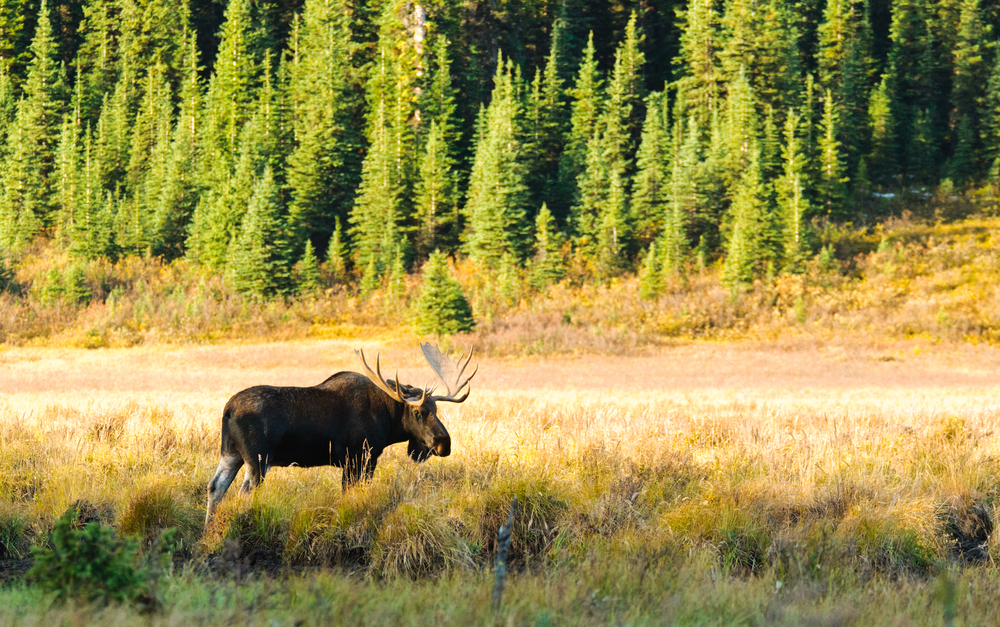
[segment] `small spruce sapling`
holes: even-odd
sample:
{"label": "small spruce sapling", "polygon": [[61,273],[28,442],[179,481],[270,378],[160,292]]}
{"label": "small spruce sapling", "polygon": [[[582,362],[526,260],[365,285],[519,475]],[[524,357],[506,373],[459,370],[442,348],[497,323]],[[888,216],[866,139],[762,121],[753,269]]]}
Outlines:
{"label": "small spruce sapling", "polygon": [[299,293],[305,295],[311,295],[317,293],[320,288],[320,279],[318,263],[311,241],[307,239],[304,252],[297,266],[297,285]]}
{"label": "small spruce sapling", "polygon": [[640,272],[640,276],[639,293],[641,298],[645,300],[654,300],[659,296],[662,291],[662,270],[660,266],[660,260],[657,253],[656,242],[651,243]]}
{"label": "small spruce sapling", "polygon": [[473,331],[475,325],[471,308],[463,293],[460,285],[450,272],[445,256],[439,251],[435,251],[430,256],[423,269],[423,283],[421,295],[417,303],[416,330],[421,334],[444,335]]}
{"label": "small spruce sapling", "polygon": [[70,304],[85,304],[89,302],[92,296],[91,291],[86,283],[86,279],[84,271],[79,265],[74,265],[66,270],[63,282],[64,297]]}
{"label": "small spruce sapling", "polygon": [[534,255],[530,265],[530,285],[536,289],[541,290],[552,284],[557,282],[565,276],[566,270],[561,252],[562,242],[559,234],[555,227],[554,218],[544,202],[535,220],[535,246]]}
{"label": "small spruce sapling", "polygon": [[327,253],[327,268],[333,279],[337,281],[343,281],[346,277],[346,265],[347,253],[343,238],[340,218],[336,218],[335,228],[330,240]]}

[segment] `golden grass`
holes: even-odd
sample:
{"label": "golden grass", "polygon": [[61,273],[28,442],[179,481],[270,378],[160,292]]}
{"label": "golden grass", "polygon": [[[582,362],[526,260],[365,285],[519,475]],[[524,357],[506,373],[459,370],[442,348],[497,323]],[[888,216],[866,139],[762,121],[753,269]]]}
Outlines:
{"label": "golden grass", "polygon": [[[667,569],[734,582],[748,576],[806,586],[819,582],[848,587],[888,579],[927,581],[963,559],[991,572],[1000,551],[985,541],[992,530],[1000,472],[1000,410],[996,383],[1000,360],[990,347],[900,343],[873,348],[788,342],[778,346],[695,342],[637,357],[484,359],[468,402],[443,408],[443,419],[453,437],[453,455],[417,466],[398,445],[381,458],[374,480],[342,495],[339,469],[273,469],[262,487],[248,499],[228,493],[208,534],[201,534],[205,487],[217,462],[220,411],[228,396],[251,384],[313,385],[339,369],[354,369],[345,343],[324,341],[286,344],[87,350],[21,348],[0,352],[0,550],[13,558],[26,553],[26,543],[72,503],[83,499],[104,510],[121,532],[151,538],[160,527],[178,527],[192,557],[224,556],[229,545],[246,564],[271,563],[293,568],[337,566],[378,578],[479,580],[493,553],[493,540],[513,496],[520,498],[510,556],[520,577],[595,568]],[[421,381],[430,374],[414,350],[389,347],[384,356],[406,380]]]}

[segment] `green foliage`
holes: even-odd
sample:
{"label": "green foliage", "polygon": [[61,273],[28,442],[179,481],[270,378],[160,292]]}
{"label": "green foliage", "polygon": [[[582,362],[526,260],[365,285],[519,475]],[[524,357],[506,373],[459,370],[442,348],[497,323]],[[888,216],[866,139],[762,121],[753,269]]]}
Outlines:
{"label": "green foliage", "polygon": [[[387,89],[378,89],[370,131],[371,145],[363,163],[362,178],[350,219],[352,226],[351,231],[358,265],[366,268],[365,276],[373,280],[382,275],[391,262],[394,251],[401,242],[399,230],[400,204],[404,182],[397,158],[397,128],[392,125],[394,109]],[[379,64],[380,80],[376,83],[383,87],[388,80],[385,61]],[[369,273],[369,266],[374,270]]]}
{"label": "green foliage", "polygon": [[849,180],[842,175],[844,168],[840,151],[840,144],[837,138],[837,130],[839,118],[830,90],[827,90],[824,102],[824,111],[822,125],[822,134],[819,141],[821,171],[819,189],[819,199],[827,215],[841,216],[842,212],[842,205],[845,195],[844,184]]}
{"label": "green foliage", "polygon": [[803,171],[806,167],[805,158],[802,152],[800,139],[798,135],[799,117],[793,110],[789,110],[786,120],[784,132],[784,143],[782,147],[782,175],[776,183],[779,218],[783,226],[783,255],[787,268],[796,268],[801,259],[803,248],[803,235],[804,219],[809,210],[808,198],[805,194],[805,189]]}
{"label": "green foliage", "polygon": [[669,195],[669,188],[671,155],[670,150],[672,143],[669,132],[669,122],[666,95],[658,92],[650,95],[647,104],[646,119],[643,126],[641,141],[636,157],[637,174],[633,182],[630,211],[639,244],[644,245],[650,243],[662,228],[665,210]]}
{"label": "green foliage", "polygon": [[663,280],[660,260],[657,251],[655,242],[653,242],[648,249],[644,262],[639,274],[639,293],[641,298],[647,300],[652,300],[658,297],[662,291]]}
{"label": "green foliage", "polygon": [[530,284],[535,288],[540,290],[562,279],[566,271],[561,251],[562,245],[559,233],[555,230],[554,219],[547,206],[543,204],[536,217],[535,224],[535,247],[530,266]]}
{"label": "green foliage", "polygon": [[[566,210],[578,203],[578,179],[585,169],[589,143],[596,132],[602,86],[602,80],[598,71],[593,40],[593,33],[591,33],[580,64],[574,86],[569,92],[573,99],[571,105],[570,127],[566,137],[559,167],[559,178],[562,190],[571,194],[568,199],[562,200]],[[556,216],[561,215],[557,209]]]}
{"label": "green foliage", "polygon": [[[52,592],[60,599],[80,599],[93,602],[137,602],[151,593],[150,568],[141,564],[138,544],[130,540],[118,537],[114,530],[96,521],[81,526],[78,522],[78,510],[71,508],[56,520],[47,546],[32,547],[34,562],[28,574],[29,579],[44,590]],[[168,534],[156,551],[169,560],[171,538]]]}
{"label": "green foliage", "polygon": [[335,228],[328,245],[327,254],[327,269],[336,280],[343,280],[346,275],[346,264],[347,256],[346,247],[342,239],[342,232],[339,218],[335,220]]}
{"label": "green foliage", "polygon": [[517,259],[522,258],[527,241],[526,203],[527,193],[521,151],[520,105],[513,63],[499,55],[492,100],[482,116],[485,132],[477,144],[470,180],[465,212],[468,228],[466,239],[466,248],[470,256],[487,264],[494,264],[507,252]]}
{"label": "green foliage", "polygon": [[[573,242],[581,271],[601,280],[639,269],[641,252],[655,241],[666,272],[677,270],[693,242],[703,241],[712,254],[730,239],[753,144],[757,144],[765,215],[764,262],[778,268],[795,254],[792,233],[812,211],[845,222],[876,215],[873,192],[896,194],[951,179],[959,190],[1000,176],[1000,65],[994,43],[998,11],[981,0],[954,0],[944,6],[923,0],[830,0],[816,6],[784,0],[689,0],[633,13],[621,2],[603,6],[572,0],[550,7],[501,3],[472,19],[456,5],[314,0],[283,5],[231,0],[223,11],[162,1],[89,0],[74,4],[0,0],[0,247],[16,253],[49,238],[81,259],[152,256],[189,259],[217,272],[230,267],[255,186],[267,166],[272,171],[285,257],[301,255],[306,242],[338,241],[327,269],[342,280],[353,260],[367,289],[383,284],[398,255],[418,263],[438,248],[496,266],[506,253],[519,267],[531,256],[531,219],[543,203],[554,217],[552,232]],[[789,165],[786,124],[795,118],[796,145]],[[348,232],[333,236],[345,219]]]}
{"label": "green foliage", "polygon": [[63,295],[66,301],[72,304],[84,304],[90,301],[92,294],[90,289],[86,282],[86,277],[83,269],[79,264],[75,264],[66,269],[62,284]]}
{"label": "green foliage", "polygon": [[445,256],[439,251],[435,251],[430,256],[423,269],[423,285],[416,309],[415,328],[419,334],[448,335],[473,331],[475,324],[471,309],[458,282],[452,276]]}
{"label": "green foliage", "polygon": [[318,261],[311,241],[307,240],[303,254],[296,267],[297,288],[299,293],[307,295],[316,293],[320,287],[320,277]]}
{"label": "green foliage", "polygon": [[234,287],[239,291],[257,297],[272,296],[286,287],[288,261],[282,237],[281,220],[278,203],[278,192],[270,168],[266,168],[262,177],[255,183],[247,212],[238,237],[233,240],[229,270]]}
{"label": "green foliage", "polygon": [[730,239],[722,279],[725,286],[732,288],[749,285],[761,272],[769,257],[766,242],[768,223],[767,193],[762,179],[759,160],[760,150],[756,144],[751,144],[749,164],[740,181],[732,207],[733,230]]}
{"label": "green foliage", "polygon": [[290,223],[297,241],[314,233],[330,234],[344,213],[342,208],[353,194],[357,181],[362,130],[355,121],[361,98],[357,84],[361,77],[351,65],[351,34],[350,11],[344,3],[321,0],[311,0],[305,3],[304,11],[291,40],[292,55],[288,70],[288,89],[294,126],[295,144],[289,157],[286,175],[291,190]]}
{"label": "green foliage", "polygon": [[418,256],[426,256],[448,238],[448,233],[455,228],[457,219],[455,196],[455,177],[453,169],[453,159],[444,138],[444,129],[436,121],[432,121],[426,138],[423,157],[420,163],[420,176],[416,185],[416,197],[415,218],[418,224],[416,238],[416,252]]}
{"label": "green foliage", "polygon": [[521,294],[521,283],[520,270],[510,253],[506,253],[501,257],[497,271],[496,280],[496,292],[502,304],[507,307],[514,306],[519,302]]}

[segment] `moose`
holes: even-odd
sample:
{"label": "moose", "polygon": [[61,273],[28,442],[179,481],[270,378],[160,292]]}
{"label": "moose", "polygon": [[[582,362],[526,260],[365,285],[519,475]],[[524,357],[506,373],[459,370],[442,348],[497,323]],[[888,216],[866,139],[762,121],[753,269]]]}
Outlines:
{"label": "moose", "polygon": [[221,425],[221,458],[215,474],[208,485],[206,529],[216,508],[241,468],[247,466],[240,494],[248,493],[262,482],[270,467],[295,465],[303,467],[330,465],[343,468],[342,489],[346,490],[358,480],[371,478],[380,455],[387,446],[408,441],[408,454],[414,461],[423,462],[433,455],[443,457],[450,455],[450,435],[438,417],[437,402],[463,403],[468,397],[478,366],[466,377],[465,372],[473,356],[472,352],[454,360],[430,343],[420,343],[424,356],[448,391],[443,397],[434,395],[437,386],[417,388],[398,382],[398,371],[393,379],[384,379],[380,366],[380,355],[376,354],[374,371],[360,349],[355,351],[366,373],[340,372],[313,387],[256,386],[237,392],[225,405]]}

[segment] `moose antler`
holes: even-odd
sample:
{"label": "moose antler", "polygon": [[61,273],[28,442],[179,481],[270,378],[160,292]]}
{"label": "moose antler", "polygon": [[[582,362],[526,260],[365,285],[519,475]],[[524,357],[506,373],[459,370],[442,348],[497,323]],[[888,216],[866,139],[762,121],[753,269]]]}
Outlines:
{"label": "moose antler", "polygon": [[[442,354],[437,345],[433,345],[429,343],[421,343],[421,348],[427,361],[435,371],[448,390],[448,396],[436,396],[432,398],[436,401],[443,401],[460,403],[466,400],[471,390],[470,381],[478,371],[478,363],[471,374],[463,378],[464,373],[472,358],[474,350],[467,357],[463,354],[456,360],[452,360],[446,353]],[[456,396],[463,388],[467,388],[463,396]]]}
{"label": "moose antler", "polygon": [[398,369],[394,375],[395,390],[381,374],[380,367],[380,353],[376,353],[376,366],[374,372],[367,362],[362,349],[354,351],[358,356],[367,371],[365,374],[374,384],[387,394],[394,400],[418,407],[423,404],[425,398],[429,395],[436,389],[436,385],[429,388],[425,385],[422,390],[421,396],[417,397],[404,397],[397,391],[401,388],[398,378]]}

